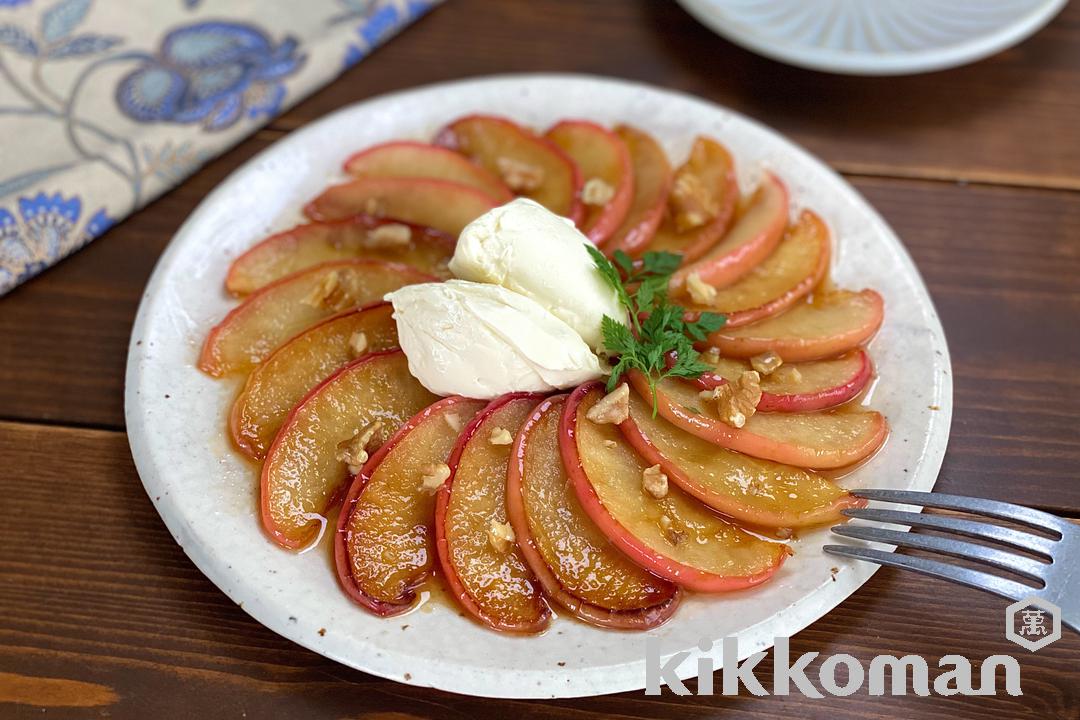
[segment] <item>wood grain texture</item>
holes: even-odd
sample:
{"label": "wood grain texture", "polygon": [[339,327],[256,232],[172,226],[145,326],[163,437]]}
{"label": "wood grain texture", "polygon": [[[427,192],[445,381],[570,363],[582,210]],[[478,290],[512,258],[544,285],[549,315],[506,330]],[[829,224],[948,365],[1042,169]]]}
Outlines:
{"label": "wood grain texture", "polygon": [[841,170],[860,173],[1080,189],[1080,5],[1071,2],[1049,26],[1023,44],[977,64],[936,73],[896,78],[855,78],[790,67],[750,53],[716,36],[673,2],[650,0],[512,0],[456,0],[437,10],[322,91],[276,120],[272,126],[291,130],[345,104],[404,87],[497,72],[582,72],[632,79],[689,92],[739,110],[786,133]]}
{"label": "wood grain texture", "polygon": [[[143,491],[128,454],[125,436],[118,432],[0,423],[0,488],[5,498],[4,542],[0,547],[0,699],[7,673],[34,680],[68,678],[66,705],[102,705],[112,718],[248,717],[375,718],[391,712],[419,718],[712,718],[869,718],[950,716],[960,720],[1080,717],[1080,688],[1074,672],[1080,657],[1080,636],[1072,634],[1038,653],[1021,655],[1023,697],[919,698],[854,696],[811,701],[792,697],[677,697],[669,692],[650,698],[639,692],[595,698],[546,702],[482,700],[400,685],[345,668],[276,636],[247,616],[202,576],[173,541]],[[868,667],[870,658],[883,652],[923,654],[932,660],[952,651],[976,661],[1015,648],[1003,639],[1003,599],[883,569],[848,601],[793,639],[791,652],[850,653]],[[24,701],[0,705],[0,718],[41,718],[44,703],[27,694]],[[54,704],[45,717],[100,717],[100,710],[63,710]],[[756,672],[768,689],[772,668],[770,656]]]}

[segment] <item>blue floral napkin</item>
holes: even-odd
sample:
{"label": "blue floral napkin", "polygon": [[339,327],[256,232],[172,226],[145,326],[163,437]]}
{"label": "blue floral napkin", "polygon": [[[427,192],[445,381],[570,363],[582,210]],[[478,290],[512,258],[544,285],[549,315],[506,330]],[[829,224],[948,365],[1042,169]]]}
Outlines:
{"label": "blue floral napkin", "polygon": [[184,179],[190,173],[320,86],[324,85],[441,0],[61,0],[0,0],[0,296],[97,237],[120,219]]}

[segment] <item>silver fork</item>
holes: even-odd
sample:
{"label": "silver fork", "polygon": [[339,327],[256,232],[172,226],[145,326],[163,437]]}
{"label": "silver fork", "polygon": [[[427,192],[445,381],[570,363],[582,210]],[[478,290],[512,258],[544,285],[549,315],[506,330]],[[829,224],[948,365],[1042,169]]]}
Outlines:
{"label": "silver fork", "polygon": [[870,500],[958,511],[1019,524],[1048,534],[1052,537],[966,518],[879,508],[848,509],[843,513],[852,518],[933,530],[988,541],[1038,555],[1039,559],[963,540],[864,525],[841,525],[831,528],[834,533],[846,537],[938,553],[1001,569],[1033,581],[1033,586],[987,572],[961,567],[937,560],[900,554],[855,545],[825,545],[824,550],[828,553],[914,571],[993,593],[1015,601],[1037,596],[1060,607],[1063,623],[1080,633],[1080,527],[1052,514],[1013,504],[990,500],[943,494],[893,490],[852,490],[853,494]]}

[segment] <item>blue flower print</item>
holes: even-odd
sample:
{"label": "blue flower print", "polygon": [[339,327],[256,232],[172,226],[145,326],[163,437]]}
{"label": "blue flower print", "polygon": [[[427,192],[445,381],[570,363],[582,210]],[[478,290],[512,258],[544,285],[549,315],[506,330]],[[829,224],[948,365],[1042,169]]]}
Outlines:
{"label": "blue flower print", "polygon": [[32,197],[20,197],[17,202],[18,217],[6,208],[0,208],[0,294],[53,264],[101,234],[115,223],[102,207],[87,220],[81,231],[77,230],[82,210],[82,202],[76,195],[66,199],[60,192],[50,195],[42,192]]}
{"label": "blue flower print", "polygon": [[32,0],[0,0],[0,8],[9,7],[17,7],[21,5],[27,4]]}
{"label": "blue flower print", "polygon": [[201,123],[207,130],[222,130],[232,126],[242,117],[272,116],[278,112],[285,96],[283,79],[297,70],[305,60],[305,56],[297,53],[297,39],[288,36],[276,46],[267,35],[251,24],[211,21],[197,23],[174,30],[166,36],[157,55],[123,78],[116,90],[117,103],[125,114],[139,122]]}

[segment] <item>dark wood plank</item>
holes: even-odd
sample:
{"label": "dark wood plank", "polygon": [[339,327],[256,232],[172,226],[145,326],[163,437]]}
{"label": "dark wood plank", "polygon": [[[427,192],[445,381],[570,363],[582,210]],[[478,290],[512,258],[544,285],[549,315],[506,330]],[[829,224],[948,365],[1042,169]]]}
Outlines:
{"label": "dark wood plank", "polygon": [[938,73],[896,78],[854,78],[793,68],[762,58],[719,38],[672,2],[649,0],[548,0],[542,4],[531,0],[455,0],[431,14],[315,96],[275,121],[274,126],[291,130],[343,105],[381,93],[421,84],[499,72],[582,72],[634,79],[700,95],[750,115],[788,134],[843,171],[1080,189],[1080,131],[1075,120],[1080,114],[1080,6],[1072,2],[1047,28],[1023,44],[977,64]]}
{"label": "dark wood plank", "polygon": [[[1080,689],[1074,672],[1080,660],[1080,636],[1071,633],[1039,653],[1021,655],[1023,697],[919,698],[854,696],[810,701],[797,697],[646,697],[641,693],[551,702],[491,701],[404,686],[345,668],[281,639],[253,621],[200,575],[174,542],[143,493],[121,433],[0,423],[0,492],[4,493],[5,527],[0,556],[0,717],[11,718],[51,717],[74,718],[306,717],[396,719],[415,717],[566,718],[827,718],[834,720],[903,717],[1054,719],[1080,717]],[[987,595],[883,570],[843,605],[793,639],[791,652],[851,653],[866,666],[873,655],[917,653],[932,660],[953,651],[977,662],[992,654],[1010,653],[1016,648],[1003,639],[1003,601]],[[772,657],[757,672],[768,689]]]}
{"label": "dark wood plank", "polygon": [[[1026,190],[935,182],[855,178],[854,182],[884,214],[910,248],[927,281],[942,318],[953,355],[957,411],[940,489],[977,494],[1080,513],[1080,485],[1066,480],[1080,473],[1080,381],[1073,370],[1080,346],[1074,320],[1080,315],[1080,256],[1075,251],[1075,239],[1080,232],[1080,194],[1060,191]],[[122,428],[123,372],[130,326],[141,290],[159,252],[193,205],[233,165],[265,146],[266,138],[251,141],[71,259],[12,293],[0,306],[0,410],[2,417]]]}

